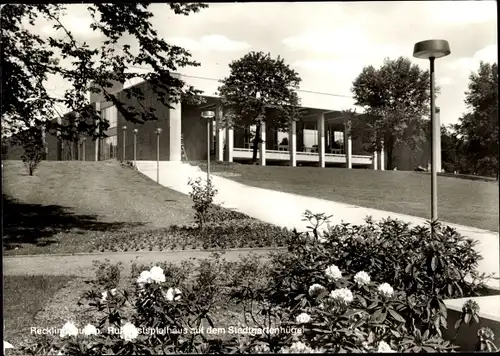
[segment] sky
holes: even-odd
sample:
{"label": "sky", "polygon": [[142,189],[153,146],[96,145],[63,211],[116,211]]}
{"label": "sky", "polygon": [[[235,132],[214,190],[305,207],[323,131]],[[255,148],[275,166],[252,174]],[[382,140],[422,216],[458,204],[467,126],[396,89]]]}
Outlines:
{"label": "sky", "polygon": [[[396,59],[400,56],[406,56],[423,69],[428,69],[429,61],[412,57],[413,47],[416,42],[429,39],[447,39],[452,50],[449,56],[436,60],[436,82],[442,89],[436,103],[441,109],[441,123],[446,125],[458,122],[458,118],[467,110],[464,101],[470,74],[478,69],[480,61],[497,62],[497,13],[495,1],[423,1],[385,2],[371,1],[367,2],[325,2],[219,3],[211,3],[209,7],[189,16],[175,15],[166,5],[159,3],[151,5],[150,9],[154,14],[152,22],[159,34],[170,43],[183,46],[191,52],[195,60],[201,63],[201,67],[188,67],[178,70],[182,74],[207,78],[221,79],[229,75],[229,63],[252,51],[270,52],[273,57],[281,56],[302,78],[299,94],[303,106],[335,110],[354,108],[354,101],[350,90],[353,82],[364,66],[372,65],[377,68],[382,65],[384,58]],[[62,21],[79,39],[98,46],[102,38],[88,27],[90,20],[84,5],[74,4],[68,5],[67,15]],[[208,95],[214,95],[220,83],[214,80],[185,77],[185,81],[204,91]],[[54,93],[61,94],[68,85],[58,78],[51,78],[46,85]],[[39,23],[36,30],[43,34],[53,34],[53,28]],[[337,95],[315,94],[310,91]]]}

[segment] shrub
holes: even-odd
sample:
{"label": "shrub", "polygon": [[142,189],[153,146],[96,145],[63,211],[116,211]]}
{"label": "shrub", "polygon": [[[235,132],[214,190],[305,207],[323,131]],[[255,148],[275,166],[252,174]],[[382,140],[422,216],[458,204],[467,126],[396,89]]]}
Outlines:
{"label": "shrub", "polygon": [[117,288],[120,281],[120,275],[124,265],[120,262],[112,264],[109,259],[105,259],[103,262],[96,260],[93,261],[93,265],[95,270],[95,281],[97,285],[102,287],[108,290],[115,288]]}
{"label": "shrub", "polygon": [[22,145],[24,151],[21,158],[25,165],[28,170],[29,175],[32,176],[39,165],[40,162],[46,158],[45,145],[43,137],[42,129],[37,127],[33,127],[25,130],[19,133],[17,138],[18,142]]}
{"label": "shrub", "polygon": [[202,180],[199,176],[198,178],[194,180],[190,179],[188,183],[192,188],[192,190],[189,194],[192,199],[194,204],[192,206],[195,211],[195,215],[200,231],[203,230],[206,219],[206,215],[210,207],[213,202],[213,197],[217,194],[217,190],[213,187],[211,179],[207,180],[206,186],[202,184]]}

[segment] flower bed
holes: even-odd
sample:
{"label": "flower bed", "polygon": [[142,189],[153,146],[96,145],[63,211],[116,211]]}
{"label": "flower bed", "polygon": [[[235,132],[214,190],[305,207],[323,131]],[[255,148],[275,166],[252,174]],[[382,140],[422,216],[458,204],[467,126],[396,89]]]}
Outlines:
{"label": "flower bed", "polygon": [[[272,352],[277,353],[400,352],[450,352],[455,348],[448,340],[443,340],[442,329],[448,327],[443,298],[479,291],[481,278],[471,283],[465,281],[465,274],[474,275],[479,256],[468,241],[449,228],[436,226],[436,235],[432,237],[425,227],[410,228],[401,222],[390,220],[358,226],[342,225],[320,229],[324,216],[306,213],[306,217],[312,222],[312,230],[306,234],[294,233],[287,241],[288,251],[273,252],[266,264],[254,255],[235,263],[226,262],[218,255],[197,265],[187,261],[179,265],[168,263],[154,265],[132,266],[131,288],[117,288],[120,266],[99,265],[95,288],[84,296],[98,321],[90,326],[71,322],[65,325],[60,335],[38,343],[37,353],[91,354],[240,353]],[[465,308],[461,319],[467,323],[479,321],[476,308]],[[244,322],[239,325],[227,315],[232,307],[237,307]],[[33,351],[33,345],[22,350]]]}
{"label": "flower bed", "polygon": [[293,234],[289,230],[282,228],[250,218],[235,219],[214,221],[208,222],[201,232],[197,224],[173,225],[167,228],[135,232],[129,232],[125,231],[99,235],[94,241],[92,247],[92,252],[127,251],[155,251],[201,249],[219,249],[265,247],[276,247],[285,246],[286,242]]}

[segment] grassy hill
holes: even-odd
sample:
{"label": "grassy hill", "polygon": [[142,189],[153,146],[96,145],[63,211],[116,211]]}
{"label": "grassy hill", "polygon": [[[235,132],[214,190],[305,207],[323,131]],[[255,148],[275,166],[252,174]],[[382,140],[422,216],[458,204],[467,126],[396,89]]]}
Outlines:
{"label": "grassy hill", "polygon": [[[319,198],[339,202],[426,218],[430,218],[431,186],[431,174],[408,171],[376,171],[368,169],[325,168],[311,167],[263,166],[236,164],[229,164],[224,162],[211,164],[211,170],[235,181],[252,186]],[[438,176],[438,206],[439,218],[443,221],[495,231],[499,231],[499,190],[498,182],[463,179],[452,177]],[[204,162],[191,162],[206,170],[206,161]]]}

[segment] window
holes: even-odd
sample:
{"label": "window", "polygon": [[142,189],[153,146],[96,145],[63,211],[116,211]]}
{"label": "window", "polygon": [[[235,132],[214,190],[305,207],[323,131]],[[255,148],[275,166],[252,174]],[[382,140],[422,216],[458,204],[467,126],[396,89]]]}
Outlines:
{"label": "window", "polygon": [[117,114],[117,110],[116,106],[112,106],[101,110],[101,117],[109,122],[109,128],[112,128],[117,126],[117,120],[118,122]]}

